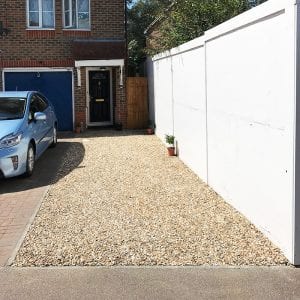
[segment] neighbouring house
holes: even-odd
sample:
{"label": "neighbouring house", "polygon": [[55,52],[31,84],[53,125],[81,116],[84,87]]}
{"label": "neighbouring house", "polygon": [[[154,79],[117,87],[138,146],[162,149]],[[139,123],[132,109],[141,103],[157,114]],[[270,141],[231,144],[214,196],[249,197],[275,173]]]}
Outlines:
{"label": "neighbouring house", "polygon": [[0,0],[0,66],[2,75],[0,81],[0,87],[4,90],[38,90],[45,94],[55,106],[58,117],[60,130],[73,130],[76,125],[81,124],[85,127],[90,126],[106,126],[121,123],[126,127],[127,109],[125,92],[124,69],[126,58],[126,9],[125,0],[111,0],[107,1],[93,0]]}
{"label": "neighbouring house", "polygon": [[144,33],[146,37],[146,47],[150,52],[152,51],[156,52],[156,51],[159,46],[159,41],[161,37],[160,26],[166,22],[170,16],[171,13],[173,9],[176,4],[176,0],[163,11],[163,13],[158,16],[146,29]]}

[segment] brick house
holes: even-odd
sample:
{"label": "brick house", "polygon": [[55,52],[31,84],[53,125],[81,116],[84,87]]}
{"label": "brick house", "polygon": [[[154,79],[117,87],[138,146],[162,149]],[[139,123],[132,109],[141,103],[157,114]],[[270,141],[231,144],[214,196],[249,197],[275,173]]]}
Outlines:
{"label": "brick house", "polygon": [[162,14],[161,14],[155,19],[153,21],[146,29],[144,33],[146,37],[146,46],[148,50],[149,51],[155,53],[160,46],[161,33],[160,30],[161,25],[164,25],[170,16],[176,4],[176,1],[174,1],[165,9],[164,10]]}
{"label": "brick house", "polygon": [[97,0],[0,0],[0,64],[1,72],[0,87],[4,90],[38,90],[45,94],[55,106],[58,117],[60,130],[73,130],[75,125],[82,123],[85,127],[90,126],[106,126],[121,123],[126,127],[127,112],[124,79],[124,67],[126,59],[126,8],[124,0],[111,0],[107,1]]}

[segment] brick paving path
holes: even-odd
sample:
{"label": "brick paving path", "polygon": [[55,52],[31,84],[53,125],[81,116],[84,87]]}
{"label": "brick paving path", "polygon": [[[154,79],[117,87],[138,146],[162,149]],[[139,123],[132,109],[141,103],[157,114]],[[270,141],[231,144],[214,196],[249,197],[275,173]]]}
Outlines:
{"label": "brick paving path", "polygon": [[[23,235],[28,227],[29,223],[39,207],[42,198],[48,186],[41,187],[20,192],[12,193],[7,193],[0,195],[0,266],[4,266],[8,263],[8,259],[10,258]],[[0,183],[4,185],[4,182]]]}
{"label": "brick paving path", "polygon": [[26,232],[39,207],[43,197],[48,188],[48,186],[56,180],[58,180],[65,175],[63,172],[57,178],[57,172],[61,165],[63,156],[64,156],[73,143],[66,140],[61,140],[55,149],[48,149],[37,162],[35,172],[31,178],[22,178],[22,177],[3,180],[0,180],[0,267],[6,265],[11,257],[15,254],[14,251],[20,244],[22,242],[22,238]]}

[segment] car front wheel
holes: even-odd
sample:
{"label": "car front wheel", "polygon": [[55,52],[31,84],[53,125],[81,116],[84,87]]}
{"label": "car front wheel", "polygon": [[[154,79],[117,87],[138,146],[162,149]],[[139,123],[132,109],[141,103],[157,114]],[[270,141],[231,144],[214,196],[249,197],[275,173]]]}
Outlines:
{"label": "car front wheel", "polygon": [[26,171],[24,175],[27,177],[29,177],[33,174],[35,163],[35,153],[34,148],[31,142],[28,147],[27,156],[26,167]]}

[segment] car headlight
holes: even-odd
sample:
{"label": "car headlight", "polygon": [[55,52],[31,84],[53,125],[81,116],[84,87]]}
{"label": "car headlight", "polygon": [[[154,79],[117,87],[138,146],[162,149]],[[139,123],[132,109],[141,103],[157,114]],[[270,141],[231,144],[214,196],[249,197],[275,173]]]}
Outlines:
{"label": "car headlight", "polygon": [[22,133],[17,133],[19,134],[11,134],[6,136],[0,140],[0,148],[7,148],[12,147],[19,144],[22,138]]}

